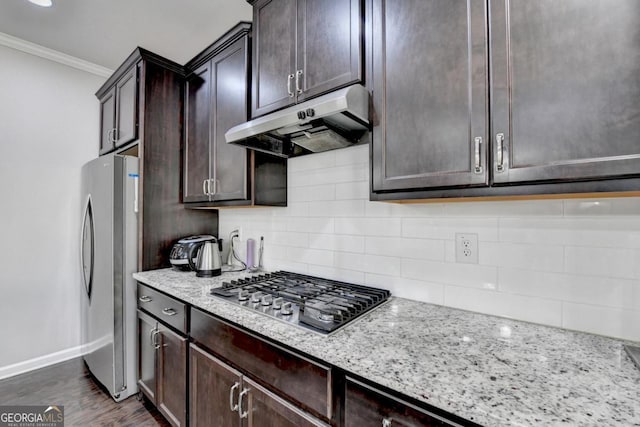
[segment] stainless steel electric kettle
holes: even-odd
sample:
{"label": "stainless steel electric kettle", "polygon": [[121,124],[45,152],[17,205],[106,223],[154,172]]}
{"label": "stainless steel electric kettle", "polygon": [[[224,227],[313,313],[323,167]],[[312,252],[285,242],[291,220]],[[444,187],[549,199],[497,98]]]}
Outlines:
{"label": "stainless steel electric kettle", "polygon": [[[188,258],[191,269],[196,271],[196,277],[212,277],[221,275],[221,264],[222,266],[221,256],[217,241],[215,238],[213,240],[204,242],[201,246],[191,248]],[[195,265],[193,261],[194,256],[193,252],[199,248]]]}

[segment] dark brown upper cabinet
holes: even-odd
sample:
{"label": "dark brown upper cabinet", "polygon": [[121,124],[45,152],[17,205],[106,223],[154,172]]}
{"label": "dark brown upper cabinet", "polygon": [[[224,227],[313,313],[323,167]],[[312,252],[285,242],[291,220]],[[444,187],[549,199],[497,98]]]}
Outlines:
{"label": "dark brown upper cabinet", "polygon": [[480,0],[441,2],[435,0],[394,2],[382,0],[367,0],[367,26],[372,42],[371,57],[374,121],[372,144],[372,200],[522,196],[582,193],[598,194],[636,191],[640,183],[640,103],[640,61],[634,53],[640,45],[640,21],[633,0],[624,0],[614,8],[596,1],[530,2],[523,0]]}
{"label": "dark brown upper cabinet", "polygon": [[103,125],[110,120],[118,121],[120,142],[106,144],[105,136],[114,135],[102,125],[101,134],[101,155],[111,151],[117,153],[138,156],[140,165],[138,215],[138,271],[169,267],[169,253],[174,242],[185,235],[202,234],[217,235],[217,212],[205,212],[185,209],[181,199],[182,191],[183,118],[182,109],[184,101],[184,67],[142,48],[137,48],[107,80],[96,93],[101,105],[101,118]]}
{"label": "dark brown upper cabinet", "polygon": [[186,65],[185,139],[183,200],[186,207],[195,208],[246,205],[263,205],[286,206],[286,159],[254,152],[239,146],[226,143],[224,134],[232,127],[247,121],[249,104],[248,87],[250,73],[251,23],[242,22],[229,31]]}
{"label": "dark brown upper cabinet", "polygon": [[253,4],[254,39],[251,118],[254,118],[347,85],[362,81],[362,9],[360,0],[258,0],[249,2]]}
{"label": "dark brown upper cabinet", "polygon": [[461,1],[413,0],[393,1],[373,0],[373,103],[377,118],[374,122],[373,135],[373,191],[446,186],[487,185],[487,72],[486,3],[482,0]]}
{"label": "dark brown upper cabinet", "polygon": [[640,174],[640,76],[640,18],[637,1],[623,0],[612,5],[593,0],[543,1],[510,0],[506,1],[491,1],[492,99],[491,112],[493,135],[493,183],[502,184],[549,180],[562,181],[620,177]]}
{"label": "dark brown upper cabinet", "polygon": [[105,91],[102,95],[98,95],[101,107],[100,138],[99,155],[105,154],[130,142],[138,138],[138,67],[134,65]]}

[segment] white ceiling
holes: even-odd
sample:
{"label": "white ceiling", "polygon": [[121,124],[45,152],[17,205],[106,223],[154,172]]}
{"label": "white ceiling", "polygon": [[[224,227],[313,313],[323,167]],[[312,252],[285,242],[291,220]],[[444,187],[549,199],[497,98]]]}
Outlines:
{"label": "white ceiling", "polygon": [[53,0],[54,4],[49,8],[38,7],[25,0],[0,0],[0,32],[115,70],[137,46],[144,48],[179,63],[184,64],[239,21],[251,21],[252,8],[245,0]]}

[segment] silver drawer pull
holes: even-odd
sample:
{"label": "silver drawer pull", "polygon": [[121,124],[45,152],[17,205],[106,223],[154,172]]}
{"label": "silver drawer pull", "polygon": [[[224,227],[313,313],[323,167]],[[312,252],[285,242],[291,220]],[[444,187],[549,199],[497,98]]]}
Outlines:
{"label": "silver drawer pull", "polygon": [[243,411],[242,406],[244,396],[251,390],[249,389],[244,389],[240,394],[238,400],[238,409],[240,418],[247,418],[248,414],[248,411]]}
{"label": "silver drawer pull", "polygon": [[230,389],[229,399],[230,409],[233,412],[237,412],[239,407],[237,403],[234,403],[233,398],[235,390],[241,385],[237,382],[235,382],[233,386]]}
{"label": "silver drawer pull", "polygon": [[173,316],[177,314],[177,312],[175,309],[171,308],[164,308],[162,311],[162,313],[168,316]]}
{"label": "silver drawer pull", "polygon": [[152,300],[151,296],[143,295],[139,297],[139,301],[143,303],[151,302]]}

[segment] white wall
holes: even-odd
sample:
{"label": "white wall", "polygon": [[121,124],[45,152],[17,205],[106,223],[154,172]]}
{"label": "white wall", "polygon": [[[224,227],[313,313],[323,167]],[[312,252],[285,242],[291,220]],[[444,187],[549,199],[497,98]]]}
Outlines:
{"label": "white wall", "polygon": [[[391,289],[398,296],[549,325],[640,341],[640,198],[444,203],[403,205],[368,201],[369,176],[367,145],[289,159],[288,208],[220,210],[220,236],[226,239],[233,228],[242,227],[243,239],[265,237],[265,265],[271,269],[284,269]],[[479,233],[479,265],[455,264],[454,236],[456,232]]]}
{"label": "white wall", "polygon": [[85,162],[97,156],[99,103],[93,94],[106,79],[101,77],[6,47],[0,46],[0,350],[0,378],[36,366],[79,355],[80,335],[80,286],[79,263],[80,201],[80,169]]}

